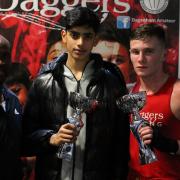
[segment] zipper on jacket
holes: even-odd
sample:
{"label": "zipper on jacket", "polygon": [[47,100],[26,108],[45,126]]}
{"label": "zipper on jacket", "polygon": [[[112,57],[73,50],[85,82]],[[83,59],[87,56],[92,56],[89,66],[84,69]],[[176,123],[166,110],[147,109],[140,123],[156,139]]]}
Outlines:
{"label": "zipper on jacket", "polygon": [[[76,150],[76,146],[74,142],[73,158],[73,162],[72,175],[72,180],[74,180],[74,173],[75,163],[76,159],[75,161]],[[76,90],[78,94],[80,90],[80,80],[77,80],[77,89]]]}
{"label": "zipper on jacket", "polygon": [[77,92],[78,94],[80,90],[80,80],[77,80],[77,90],[76,88]]}

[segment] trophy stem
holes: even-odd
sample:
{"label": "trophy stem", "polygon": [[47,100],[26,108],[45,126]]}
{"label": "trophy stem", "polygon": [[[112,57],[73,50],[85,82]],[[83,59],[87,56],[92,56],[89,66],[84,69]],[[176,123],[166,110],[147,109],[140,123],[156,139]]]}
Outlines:
{"label": "trophy stem", "polygon": [[133,108],[132,111],[133,115],[134,119],[133,117],[134,121],[140,120],[138,119],[141,119],[141,117],[139,113],[137,108]]}
{"label": "trophy stem", "polygon": [[73,113],[72,117],[76,119],[80,119],[81,114],[81,110],[78,108],[76,108],[74,113]]}
{"label": "trophy stem", "polygon": [[[60,146],[57,153],[57,157],[61,159],[64,159],[68,161],[71,161],[73,152],[73,148],[74,144],[72,143],[64,143],[64,144]],[[75,125],[77,129],[77,131],[80,131],[81,127],[80,122],[80,114],[76,114],[76,112],[75,112],[72,117],[68,118],[69,122],[70,123]]]}

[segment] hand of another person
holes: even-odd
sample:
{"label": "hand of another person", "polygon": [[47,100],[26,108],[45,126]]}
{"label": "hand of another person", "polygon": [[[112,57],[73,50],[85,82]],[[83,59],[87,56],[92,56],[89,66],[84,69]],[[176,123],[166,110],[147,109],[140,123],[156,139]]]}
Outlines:
{"label": "hand of another person", "polygon": [[144,144],[148,145],[151,144],[153,136],[153,131],[152,127],[148,126],[143,127],[141,126],[138,131],[139,131],[140,136],[142,139],[144,143]]}
{"label": "hand of another person", "polygon": [[76,126],[72,124],[68,123],[63,125],[62,125],[57,133],[52,135],[50,138],[50,144],[52,145],[59,146],[60,144],[67,143],[71,143],[75,142],[79,133],[77,130]]}

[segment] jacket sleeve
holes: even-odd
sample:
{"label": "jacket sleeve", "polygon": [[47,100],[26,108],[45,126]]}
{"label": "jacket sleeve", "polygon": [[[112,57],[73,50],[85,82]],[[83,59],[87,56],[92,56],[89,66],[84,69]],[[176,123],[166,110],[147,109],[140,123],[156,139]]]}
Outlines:
{"label": "jacket sleeve", "polygon": [[[117,107],[116,102],[117,98],[121,97],[126,94],[127,94],[127,91],[125,83],[120,71],[116,70],[116,66],[112,65],[111,68],[111,72],[114,76],[110,77],[111,81],[111,89],[115,89],[114,90],[113,96],[109,99],[113,99],[112,105],[113,103],[114,105],[114,110],[113,114],[115,114],[113,118],[114,123],[113,130],[113,143],[115,147],[113,150],[112,158],[114,158],[114,161],[113,166],[114,164],[113,173],[114,177],[111,179],[116,180],[123,179],[127,179],[128,173],[129,154],[129,138],[130,132],[129,115],[125,113],[120,109]],[[110,89],[107,91],[110,92]]]}
{"label": "jacket sleeve", "polygon": [[129,167],[128,166],[129,161],[130,157],[129,152],[129,136],[130,132],[129,123],[129,119],[128,115],[123,113],[124,112],[120,112],[116,114],[118,115],[115,129],[116,139],[117,142],[115,143],[118,143],[117,148],[115,151],[115,153],[113,156],[115,160],[115,164],[114,175],[115,175],[114,179],[116,180],[123,179],[127,179]]}
{"label": "jacket sleeve", "polygon": [[24,109],[23,118],[23,145],[22,150],[23,155],[35,155],[44,153],[52,151],[55,151],[57,148],[49,144],[49,139],[55,132],[52,128],[46,127],[44,125],[43,121],[45,120],[44,117],[46,112],[42,112],[42,104],[40,98],[42,91],[40,90],[42,90],[39,86],[41,82],[40,79],[36,79],[33,83],[28,96],[27,102]]}
{"label": "jacket sleeve", "polygon": [[21,126],[22,120],[21,122],[22,114],[22,110],[18,100],[16,96],[7,90],[5,93],[5,110],[1,105],[0,108],[0,153],[1,166],[2,164],[1,168],[0,179],[20,179],[21,174],[21,170],[20,159],[19,160],[20,155],[21,135]]}
{"label": "jacket sleeve", "polygon": [[[115,143],[117,147],[114,151],[113,157],[111,158],[114,158],[114,176],[116,177],[112,178],[116,180],[123,179],[127,179],[129,166],[128,168],[130,155],[129,154],[129,138],[130,132],[129,115],[125,113],[120,109],[119,109],[116,104],[115,113],[115,118],[114,135],[114,139],[115,139],[114,143]],[[119,95],[117,96],[122,96],[126,94],[127,93],[126,88],[126,87],[123,80],[117,80],[119,81],[119,85],[118,90],[119,88]],[[121,89],[120,87],[121,85]]]}
{"label": "jacket sleeve", "polygon": [[127,179],[128,174],[129,152],[129,137],[130,133],[129,116],[120,109],[118,107],[116,104],[116,100],[120,97],[128,93],[127,92],[127,91],[125,83],[120,71],[116,70],[116,66],[109,64],[109,65],[106,72],[106,78],[105,80],[108,85],[106,88],[108,93],[107,94],[107,104],[111,106],[107,109],[110,109],[110,118],[112,122],[113,126],[112,127],[112,146],[111,154],[110,155],[112,159],[112,171],[111,180],[123,180]]}

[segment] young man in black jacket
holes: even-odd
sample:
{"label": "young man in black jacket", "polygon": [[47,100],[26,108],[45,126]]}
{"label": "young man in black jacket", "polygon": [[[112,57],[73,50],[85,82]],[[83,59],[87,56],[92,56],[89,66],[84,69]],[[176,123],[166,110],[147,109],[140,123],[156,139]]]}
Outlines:
{"label": "young man in black jacket", "polygon": [[21,126],[22,110],[19,102],[16,96],[4,86],[4,82],[8,72],[8,68],[10,63],[10,46],[9,42],[6,38],[1,35],[0,36],[0,179],[5,180],[20,180],[22,175],[21,171],[20,154],[20,148],[21,130]]}
{"label": "young man in black jacket", "polygon": [[[24,112],[24,136],[26,140],[25,148],[28,153],[37,155],[36,174],[37,180],[50,180],[55,179],[60,180],[113,180],[126,179],[128,170],[128,166],[129,154],[128,150],[129,146],[129,125],[128,116],[119,110],[116,105],[116,98],[126,94],[126,88],[124,80],[121,74],[116,66],[102,60],[101,56],[91,53],[92,48],[97,42],[96,34],[100,24],[98,17],[90,9],[83,7],[77,7],[72,10],[67,11],[65,21],[65,28],[61,33],[63,42],[65,43],[68,52],[64,54],[51,67],[41,73],[33,83]],[[98,101],[98,105],[89,111],[81,114],[82,123],[80,132],[78,132],[77,127],[69,122],[69,118],[73,115],[73,108],[69,105],[68,100],[70,92],[77,92],[83,96],[89,97]],[[65,143],[74,143],[72,159],[69,161],[57,157],[58,148]]]}

